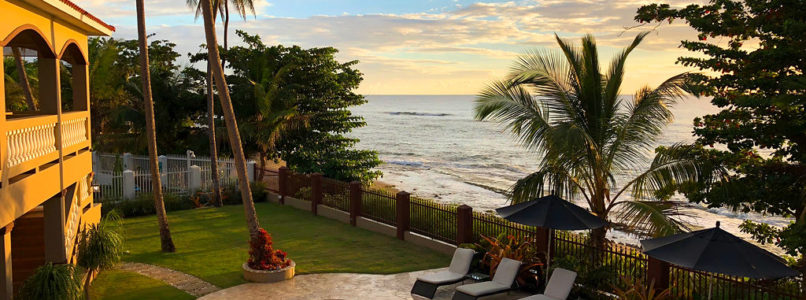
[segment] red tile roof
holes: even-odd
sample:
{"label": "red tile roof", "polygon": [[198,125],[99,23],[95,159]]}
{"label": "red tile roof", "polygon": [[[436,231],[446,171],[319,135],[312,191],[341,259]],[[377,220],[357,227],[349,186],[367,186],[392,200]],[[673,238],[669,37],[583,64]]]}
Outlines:
{"label": "red tile roof", "polygon": [[88,12],[69,0],[60,0],[60,1],[69,6],[80,13],[97,22],[108,29],[112,31],[115,31],[115,27],[104,22],[95,16]]}

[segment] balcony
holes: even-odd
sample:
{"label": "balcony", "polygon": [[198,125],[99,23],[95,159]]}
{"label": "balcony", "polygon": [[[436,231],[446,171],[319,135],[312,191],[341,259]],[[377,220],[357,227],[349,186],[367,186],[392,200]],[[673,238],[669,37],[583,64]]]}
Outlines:
{"label": "balcony", "polygon": [[88,111],[78,111],[54,115],[18,115],[8,116],[2,134],[3,138],[0,144],[0,153],[3,163],[0,167],[0,174],[3,180],[0,189],[3,200],[0,216],[0,224],[7,224],[61,192],[74,183],[86,182],[91,171],[89,116]]}

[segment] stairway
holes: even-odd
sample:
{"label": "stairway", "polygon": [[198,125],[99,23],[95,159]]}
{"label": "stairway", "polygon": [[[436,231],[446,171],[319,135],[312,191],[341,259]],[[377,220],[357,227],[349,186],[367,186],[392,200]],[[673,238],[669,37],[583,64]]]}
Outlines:
{"label": "stairway", "polygon": [[32,275],[37,268],[45,263],[44,232],[44,213],[41,206],[32,210],[15,221],[11,236],[12,253],[13,281],[15,293],[26,279]]}

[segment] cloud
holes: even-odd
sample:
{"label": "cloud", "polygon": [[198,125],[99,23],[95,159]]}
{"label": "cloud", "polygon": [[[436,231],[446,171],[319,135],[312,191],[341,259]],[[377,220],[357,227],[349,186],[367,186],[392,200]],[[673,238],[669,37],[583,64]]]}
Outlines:
{"label": "cloud", "polygon": [[[386,14],[315,16],[300,18],[270,17],[272,3],[264,1],[257,2],[258,17],[242,21],[239,17],[231,22],[231,27],[260,35],[266,43],[298,44],[304,47],[333,46],[341,50],[338,58],[344,60],[360,60],[358,67],[365,75],[361,93],[476,93],[485,83],[504,75],[517,54],[533,48],[556,48],[555,33],[572,41],[586,33],[595,34],[603,56],[612,54],[629,43],[642,28],[625,29],[637,25],[633,20],[636,10],[644,1],[550,0],[494,3],[479,3],[448,9],[437,9],[405,14]],[[642,65],[629,64],[626,91],[647,84],[655,84],[681,70],[674,64],[674,58],[686,54],[678,47],[680,40],[693,38],[697,35],[684,24],[666,24],[646,39],[633,59],[643,61]],[[145,2],[150,20],[148,32],[157,32],[156,38],[172,40],[179,45],[180,53],[195,52],[204,39],[200,22],[193,21],[193,11],[186,6],[184,1],[153,0]],[[135,38],[133,5],[130,1],[108,0],[79,1],[81,5],[105,18],[110,16],[120,22],[117,37]],[[653,70],[641,68],[652,61]],[[237,44],[233,33],[229,44]],[[677,5],[684,2],[676,0],[671,3]]]}

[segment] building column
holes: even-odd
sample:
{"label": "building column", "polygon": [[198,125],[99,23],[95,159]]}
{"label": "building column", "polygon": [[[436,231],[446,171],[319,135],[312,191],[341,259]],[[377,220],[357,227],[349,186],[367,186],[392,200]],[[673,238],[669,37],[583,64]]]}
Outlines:
{"label": "building column", "polygon": [[62,195],[58,195],[48,200],[43,203],[44,221],[44,235],[45,259],[47,262],[60,263],[67,263],[67,258],[65,246],[65,229],[66,219],[65,202]]}
{"label": "building column", "polygon": [[13,222],[0,229],[0,256],[0,279],[0,299],[10,300],[13,296],[12,260],[11,252],[11,232],[14,224]]}
{"label": "building column", "polygon": [[[6,128],[6,116],[5,91],[4,80],[0,80],[0,107],[2,110],[2,114],[0,114],[0,138],[0,157],[0,169],[1,171],[7,159],[7,149]],[[4,59],[0,59],[0,70],[4,70]]]}

